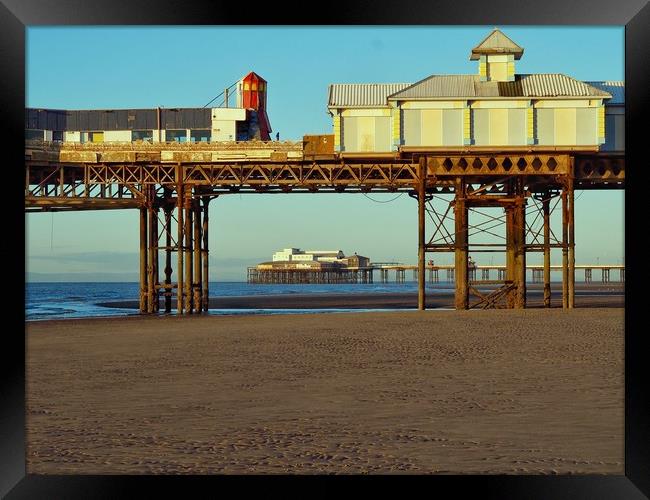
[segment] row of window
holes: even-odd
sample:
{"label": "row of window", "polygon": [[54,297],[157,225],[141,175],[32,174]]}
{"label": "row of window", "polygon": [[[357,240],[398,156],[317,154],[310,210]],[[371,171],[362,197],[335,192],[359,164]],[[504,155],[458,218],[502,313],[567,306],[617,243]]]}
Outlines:
{"label": "row of window", "polygon": [[[165,140],[168,142],[187,142],[188,140],[191,142],[209,142],[211,138],[211,130],[190,130],[189,133],[185,130],[179,129],[181,130],[166,130],[165,135]],[[152,140],[151,138],[149,139],[141,139],[144,140]],[[132,140],[136,140],[135,138]]]}
{"label": "row of window", "polygon": [[[121,141],[142,141],[153,142],[154,130],[140,130],[107,132],[101,131],[90,131],[78,132],[78,139],[73,139],[65,136],[64,131],[50,131],[31,129],[25,130],[25,140],[67,141],[76,140],[82,143],[90,142]],[[211,130],[207,129],[181,129],[175,130],[172,129],[164,131],[165,142],[209,142],[211,138]],[[130,133],[130,138],[126,135]]]}
{"label": "row of window", "polygon": [[[523,108],[472,109],[470,114],[463,109],[402,109],[397,120],[389,116],[343,116],[337,131],[341,134],[340,141],[343,151],[389,151],[396,145],[415,146],[433,146],[438,147],[471,145],[494,146],[543,144],[548,145],[601,145],[606,138],[603,117],[599,115],[603,108],[562,108],[536,109],[534,114]],[[617,127],[609,123],[608,134],[612,135]]]}
{"label": "row of window", "polygon": [[[25,140],[45,140],[45,131],[41,130],[27,129],[25,132]],[[52,141],[63,141],[63,131],[52,131]]]}

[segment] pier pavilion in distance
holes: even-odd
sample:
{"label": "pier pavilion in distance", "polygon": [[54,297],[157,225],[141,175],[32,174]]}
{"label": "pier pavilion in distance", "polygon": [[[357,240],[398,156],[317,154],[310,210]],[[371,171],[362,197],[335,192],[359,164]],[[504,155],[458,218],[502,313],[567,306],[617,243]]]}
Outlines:
{"label": "pier pavilion in distance", "polygon": [[368,257],[355,254],[351,256],[345,256],[341,250],[308,250],[302,251],[298,248],[286,248],[273,254],[272,261],[260,263],[256,266],[247,268],[247,283],[275,284],[279,283],[292,284],[304,284],[373,283],[373,268]]}

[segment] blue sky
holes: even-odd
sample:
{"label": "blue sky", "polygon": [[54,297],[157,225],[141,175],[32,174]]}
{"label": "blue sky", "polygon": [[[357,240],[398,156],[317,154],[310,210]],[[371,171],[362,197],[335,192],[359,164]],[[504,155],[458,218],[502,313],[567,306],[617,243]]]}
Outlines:
{"label": "blue sky", "polygon": [[[468,60],[470,51],[494,27],[333,27],[311,28],[279,27],[29,27],[27,31],[26,106],[72,109],[150,107],[200,107],[251,70],[268,80],[268,112],[274,133],[279,131],[281,139],[299,139],[305,134],[331,133],[331,120],[326,108],[328,83],[414,82],[432,74],[476,74],[476,62]],[[269,258],[272,252],[282,247],[329,248],[367,255],[376,261],[395,260],[414,264],[417,256],[417,211],[415,201],[405,195],[317,195],[293,194],[285,195],[229,195],[218,198],[211,205],[211,278],[219,280],[244,280],[246,266]],[[36,214],[26,216],[26,271],[38,274],[38,279],[92,278],[95,273],[115,273],[116,279],[137,278],[138,211],[118,211]],[[563,73],[581,80],[624,80],[624,27],[562,27],[498,26],[525,50],[516,68],[517,73]],[[624,248],[624,201],[623,192],[587,191],[576,194],[576,261],[580,262],[622,263]],[[475,255],[479,263],[501,262],[501,255]],[[452,254],[437,256],[439,262],[452,262]],[[537,263],[537,254],[528,259]],[[559,252],[552,260],[559,263]]]}

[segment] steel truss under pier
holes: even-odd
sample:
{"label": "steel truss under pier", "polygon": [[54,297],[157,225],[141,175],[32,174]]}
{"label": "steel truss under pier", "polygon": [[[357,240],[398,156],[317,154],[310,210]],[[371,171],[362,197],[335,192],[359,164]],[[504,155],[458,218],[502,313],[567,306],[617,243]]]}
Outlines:
{"label": "steel truss under pier", "polygon": [[[624,189],[625,165],[624,155],[562,149],[486,151],[479,148],[446,152],[438,151],[350,157],[334,155],[309,160],[294,151],[273,153],[273,143],[262,144],[271,151],[268,159],[215,160],[215,154],[203,151],[211,146],[199,145],[194,153],[191,145],[183,145],[182,151],[164,152],[179,147],[171,144],[157,146],[164,151],[138,152],[132,144],[125,145],[122,153],[115,144],[105,151],[101,145],[88,144],[54,148],[47,144],[26,148],[25,173],[25,212],[138,208],[140,213],[140,311],[145,312],[171,311],[175,307],[178,314],[199,313],[208,309],[208,205],[216,196],[233,193],[386,192],[409,192],[418,202],[418,309],[425,309],[426,252],[454,252],[455,308],[488,307],[522,308],[526,306],[526,255],[531,252],[543,252],[544,305],[550,307],[550,253],[553,248],[562,251],[563,307],[574,308],[575,256],[574,227],[574,189]],[[469,252],[505,252],[506,274],[493,282],[498,288],[490,294],[480,290],[470,267]],[[495,235],[493,226],[506,224],[502,243],[473,243],[469,238],[479,233]],[[562,228],[555,233],[551,227],[551,214],[560,205]],[[432,201],[451,197],[445,210],[437,210]],[[470,225],[470,215],[489,219],[479,224]],[[433,224],[433,234],[426,239],[426,218]],[[499,215],[487,215],[488,210],[500,209]],[[479,298],[471,303],[470,295]]]}
{"label": "steel truss under pier", "polygon": [[[432,201],[436,199],[446,201],[443,196],[425,192],[423,210],[434,224],[434,231],[431,237],[422,244],[422,252],[454,252],[456,283],[455,307],[459,309],[478,307],[495,307],[524,308],[526,304],[526,255],[530,252],[543,252],[544,260],[542,271],[544,286],[544,306],[551,307],[550,271],[550,253],[552,248],[560,248],[563,254],[563,294],[565,307],[573,307],[573,295],[575,268],[573,233],[573,193],[572,184],[569,180],[567,185],[546,183],[540,192],[531,192],[524,177],[502,178],[487,182],[471,183],[465,178],[459,176],[454,179],[455,189],[453,200],[449,201],[444,212],[436,209]],[[484,271],[479,282],[476,278],[476,271],[469,261],[469,252],[505,252],[506,267],[497,280],[486,280]],[[562,199],[563,228],[561,240],[557,238],[551,228],[551,215]],[[470,243],[470,236],[487,235],[498,241],[494,243]],[[497,285],[497,289],[486,295],[478,289],[479,285]],[[477,224],[470,224],[470,213],[480,216],[483,220]],[[489,209],[497,209],[504,215],[490,215]],[[478,302],[470,305],[470,294],[479,298]],[[505,235],[496,232],[505,225]]]}
{"label": "steel truss under pier", "polygon": [[[548,153],[518,154],[423,156],[419,159],[420,181],[413,196],[418,200],[418,309],[425,309],[425,262],[427,252],[453,252],[455,257],[455,309],[482,308],[526,308],[526,257],[529,252],[543,252],[544,307],[551,307],[550,262],[551,249],[562,249],[562,306],[569,309],[575,307],[575,235],[574,212],[575,189],[624,188],[624,158],[604,154],[582,155]],[[491,281],[476,281],[469,259],[470,252],[504,252],[506,264],[503,279]],[[560,202],[561,228],[560,237],[551,229],[551,215]],[[500,243],[470,243],[470,237],[482,234],[502,239]],[[453,194],[444,211],[437,210],[431,201],[445,194]],[[479,224],[470,224],[470,213],[480,214],[485,220]],[[426,237],[427,215],[434,228],[431,238]],[[483,292],[477,287],[488,284],[497,288],[490,292]],[[505,235],[495,234],[495,227],[505,225]],[[499,209],[503,215],[496,216],[486,213],[491,209]],[[470,302],[470,294],[478,298],[474,303]]]}

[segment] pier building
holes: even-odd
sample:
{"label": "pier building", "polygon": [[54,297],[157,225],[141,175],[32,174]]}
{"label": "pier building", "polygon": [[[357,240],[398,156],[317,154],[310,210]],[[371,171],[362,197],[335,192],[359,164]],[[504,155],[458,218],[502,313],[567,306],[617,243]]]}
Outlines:
{"label": "pier building", "polygon": [[113,143],[142,141],[150,143],[171,142],[184,143],[228,141],[270,140],[271,126],[266,110],[267,92],[267,82],[254,72],[250,72],[234,85],[235,107],[230,107],[230,89],[224,90],[223,107],[186,108],[118,109],[65,110],[26,108],[25,113],[26,130],[25,134],[26,140],[51,141],[69,143]]}
{"label": "pier building", "polygon": [[[343,153],[412,151],[460,149],[470,146],[489,148],[506,146],[526,149],[531,146],[559,147],[577,150],[621,150],[624,131],[622,82],[584,82],[567,75],[556,73],[518,74],[516,65],[525,51],[498,29],[494,30],[471,51],[470,60],[475,62],[475,73],[455,75],[433,74],[413,83],[330,84],[329,89],[328,110],[332,117],[335,149]],[[610,139],[606,140],[606,121]]]}
{"label": "pier building", "polygon": [[252,283],[303,283],[307,284],[358,283],[373,283],[372,267],[369,258],[356,254],[346,257],[341,250],[310,250],[302,251],[298,248],[287,248],[274,253],[270,262],[264,262],[247,269],[247,282]]}

